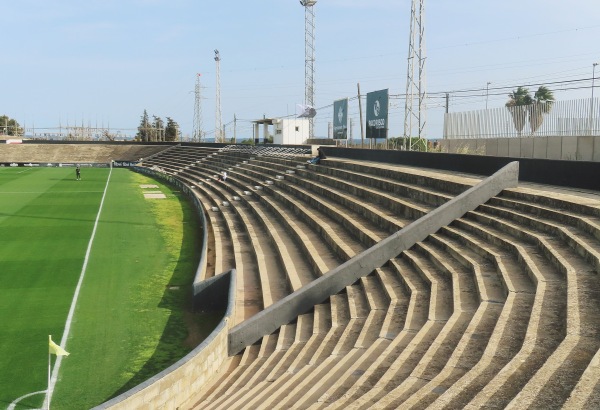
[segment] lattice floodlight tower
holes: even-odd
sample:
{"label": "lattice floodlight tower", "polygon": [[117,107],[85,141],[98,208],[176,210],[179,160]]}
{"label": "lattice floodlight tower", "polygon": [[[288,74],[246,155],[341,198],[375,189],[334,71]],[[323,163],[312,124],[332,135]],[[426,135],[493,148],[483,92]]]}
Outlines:
{"label": "lattice floodlight tower", "polygon": [[193,130],[193,142],[203,142],[203,131],[202,116],[201,93],[201,85],[200,80],[201,74],[198,73],[196,78],[195,91],[195,98]]}
{"label": "lattice floodlight tower", "polygon": [[[314,6],[317,2],[317,0],[300,0],[300,4],[305,8],[305,103],[307,105],[314,108],[315,82],[315,17]],[[314,138],[314,118],[309,118],[309,138]]]}
{"label": "lattice floodlight tower", "polygon": [[[425,17],[424,0],[412,0],[409,43],[408,64],[406,86],[406,96],[404,126],[404,149],[407,149],[407,142],[411,136],[417,136],[425,139],[426,111],[425,99],[426,101],[425,52],[424,21]],[[409,150],[413,148],[410,143],[408,147]],[[415,108],[415,100],[419,102]]]}
{"label": "lattice floodlight tower", "polygon": [[214,58],[216,63],[216,98],[215,121],[215,142],[223,142],[222,128],[221,107],[221,101],[220,78],[220,52],[216,49],[214,50],[215,56]]}

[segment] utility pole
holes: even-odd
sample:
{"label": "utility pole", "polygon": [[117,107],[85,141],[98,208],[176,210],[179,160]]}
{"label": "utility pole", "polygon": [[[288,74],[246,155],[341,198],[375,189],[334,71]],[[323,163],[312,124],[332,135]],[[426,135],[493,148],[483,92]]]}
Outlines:
{"label": "utility pole", "polygon": [[202,123],[202,116],[201,93],[201,84],[200,79],[201,75],[199,72],[197,75],[195,87],[195,95],[194,118],[194,123],[193,138],[192,136],[194,142],[202,142],[203,138]]}
{"label": "utility pole", "polygon": [[590,135],[593,135],[593,124],[594,102],[594,97],[595,69],[598,64],[599,63],[593,63],[593,70],[592,83],[591,98],[590,119],[589,121]]}
{"label": "utility pole", "polygon": [[445,112],[448,113],[449,113],[449,93],[446,93],[445,96],[446,101],[445,108]]}
{"label": "utility pole", "polygon": [[234,144],[237,144],[236,130],[237,126],[237,120],[235,112],[234,115],[234,129],[233,140]]}
{"label": "utility pole", "polygon": [[360,83],[357,83],[358,94],[359,110],[360,123],[361,133],[361,148],[364,148],[364,127],[363,123],[362,104],[360,88]]}
{"label": "utility pole", "polygon": [[489,90],[489,86],[491,83],[492,82],[487,82],[486,87],[486,111],[488,108],[488,104]]}
{"label": "utility pole", "polygon": [[221,101],[220,78],[220,61],[221,61],[219,52],[216,48],[214,51],[215,55],[214,59],[216,63],[216,99],[215,122],[215,142],[222,143],[222,130],[221,107]]}
{"label": "utility pole", "polygon": [[[406,96],[404,126],[404,149],[407,149],[407,142],[415,133],[419,138],[425,138],[426,114],[425,99],[426,101],[425,76],[425,56],[424,17],[425,13],[424,4],[425,0],[412,0],[409,42],[408,66],[406,84]],[[415,110],[413,106],[415,98],[418,98],[418,108]],[[412,144],[408,144],[408,150],[412,149]],[[414,78],[416,73],[419,78]],[[418,73],[414,72],[418,69]]]}

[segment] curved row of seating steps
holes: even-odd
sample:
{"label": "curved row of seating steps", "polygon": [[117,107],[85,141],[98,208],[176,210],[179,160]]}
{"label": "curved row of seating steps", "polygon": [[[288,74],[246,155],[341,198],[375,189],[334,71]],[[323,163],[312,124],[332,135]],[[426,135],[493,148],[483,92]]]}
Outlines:
{"label": "curved row of seating steps", "polygon": [[[598,362],[600,286],[598,282],[600,219],[597,203],[579,206],[571,197],[557,199],[521,188],[507,191],[433,235],[321,305],[238,355],[230,358],[229,367],[197,401],[197,408],[420,408],[505,407],[511,405],[549,408],[596,405],[600,399]],[[313,278],[328,271],[328,264],[319,265],[319,256],[331,252],[333,261],[344,261],[460,191],[461,183],[443,185],[446,176],[415,172],[409,177],[374,164],[362,166],[358,162],[326,160],[321,165],[304,167],[303,160],[242,156],[236,153],[220,153],[191,164],[165,162],[161,164],[204,191],[206,196],[226,200],[239,212],[249,215],[244,222],[259,227],[261,219],[280,223],[281,236],[287,231],[311,266]],[[227,169],[230,176],[226,184],[217,183],[213,175]],[[411,190],[406,178],[423,184]],[[331,326],[322,316],[331,310]],[[261,292],[272,287],[261,282]],[[287,272],[285,282],[294,282]]]}

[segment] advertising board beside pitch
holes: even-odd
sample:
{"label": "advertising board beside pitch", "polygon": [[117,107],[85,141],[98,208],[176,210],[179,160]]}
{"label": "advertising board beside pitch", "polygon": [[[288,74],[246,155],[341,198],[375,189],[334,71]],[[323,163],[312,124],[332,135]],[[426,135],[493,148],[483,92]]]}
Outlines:
{"label": "advertising board beside pitch", "polygon": [[333,109],[334,113],[333,124],[333,139],[348,139],[348,98],[340,100],[334,101]]}
{"label": "advertising board beside pitch", "polygon": [[388,122],[389,90],[387,89],[367,93],[366,112],[366,138],[387,138]]}

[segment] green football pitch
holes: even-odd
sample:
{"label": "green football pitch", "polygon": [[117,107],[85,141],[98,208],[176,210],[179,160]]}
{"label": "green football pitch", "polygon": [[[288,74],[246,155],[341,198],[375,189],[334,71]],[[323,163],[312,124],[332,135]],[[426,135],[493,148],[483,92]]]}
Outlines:
{"label": "green football pitch", "polygon": [[[190,285],[195,273],[200,237],[197,220],[187,202],[169,187],[125,169],[82,169],[82,181],[76,181],[74,168],[0,168],[0,408],[42,408],[48,383],[48,334],[58,344],[66,337],[65,348],[71,355],[62,357],[52,395],[52,409],[83,409],[92,407],[139,384],[185,355],[207,334],[218,318],[193,315],[189,308]],[[167,199],[145,199],[142,184],[156,184]],[[57,356],[52,355],[52,367],[56,365]]]}

